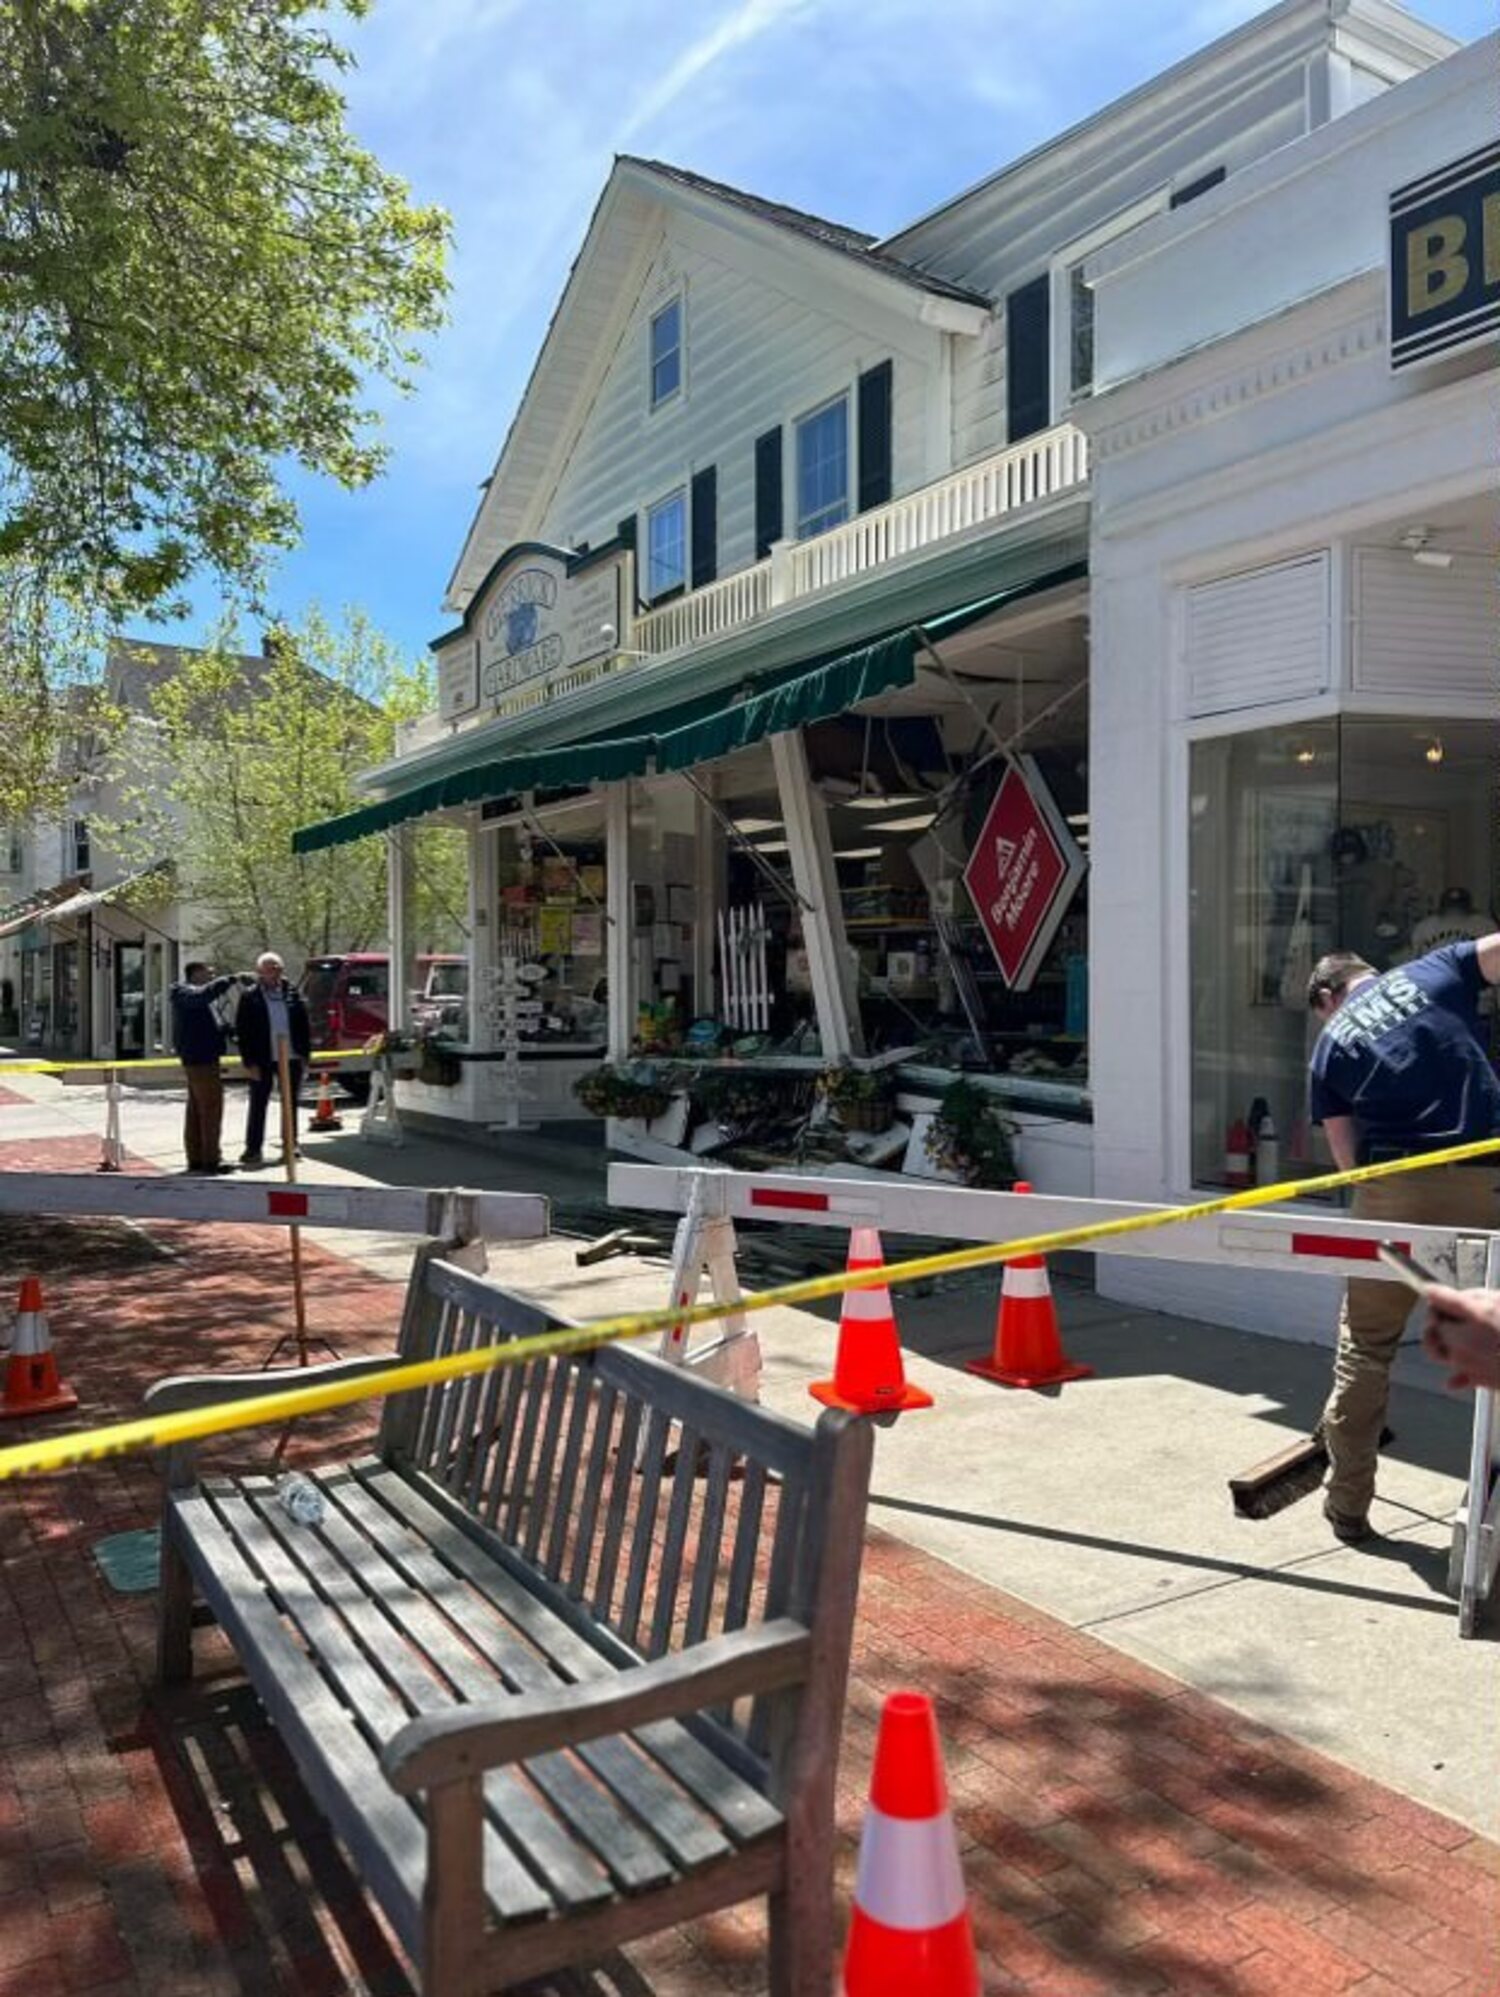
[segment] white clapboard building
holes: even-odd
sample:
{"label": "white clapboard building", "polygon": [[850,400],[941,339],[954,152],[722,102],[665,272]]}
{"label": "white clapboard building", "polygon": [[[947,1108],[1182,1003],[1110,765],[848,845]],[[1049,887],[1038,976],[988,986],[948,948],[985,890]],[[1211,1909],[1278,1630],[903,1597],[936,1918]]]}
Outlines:
{"label": "white clapboard building", "polygon": [[[620,159],[604,189],[518,410],[474,413],[505,439],[446,588],[451,625],[435,643],[442,704],[367,781],[369,804],[298,835],[307,847],[381,833],[393,842],[393,932],[413,827],[456,822],[469,832],[474,1005],[444,1075],[408,1085],[407,1107],[477,1125],[578,1114],[572,1085],[587,1075],[620,1149],[682,1157],[844,1059],[892,1063],[906,1148],[874,1130],[850,1154],[890,1169],[935,1170],[920,1123],[961,1075],[1013,1120],[1023,1171],[1041,1189],[1158,1197],[1222,1183],[1229,1125],[1265,1104],[1286,1162],[1315,1155],[1296,1108],[1301,1026],[1281,988],[1328,921],[1329,865],[1352,896],[1356,869],[1327,850],[1302,892],[1315,786],[1339,765],[1331,830],[1363,837],[1368,929],[1392,960],[1451,891],[1490,895],[1463,786],[1484,693],[1471,661],[1485,360],[1468,348],[1393,372],[1384,303],[1389,187],[1437,171],[1469,146],[1493,50],[1464,50],[1386,0],[1287,0],[884,242],[651,160]],[[1427,704],[1445,716],[1426,791],[1381,791],[1395,738],[1359,732]],[[1455,636],[1422,682],[1410,640],[1443,584]],[[1265,778],[1254,742],[1277,728],[1294,776]],[[1325,442],[1349,431],[1348,488]],[[519,1001],[505,964],[535,967]]]}

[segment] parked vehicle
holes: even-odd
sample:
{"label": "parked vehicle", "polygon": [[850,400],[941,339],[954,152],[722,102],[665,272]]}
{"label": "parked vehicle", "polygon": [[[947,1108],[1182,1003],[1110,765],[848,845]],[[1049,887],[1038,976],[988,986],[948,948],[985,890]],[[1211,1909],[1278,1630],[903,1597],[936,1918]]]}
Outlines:
{"label": "parked vehicle", "polygon": [[309,959],[299,985],[309,1016],[314,1050],[357,1049],[388,1028],[389,960],[384,953],[351,953]]}
{"label": "parked vehicle", "polygon": [[469,1024],[470,967],[467,959],[459,955],[433,954],[416,958],[411,1014],[415,1030],[455,1040],[467,1040]]}

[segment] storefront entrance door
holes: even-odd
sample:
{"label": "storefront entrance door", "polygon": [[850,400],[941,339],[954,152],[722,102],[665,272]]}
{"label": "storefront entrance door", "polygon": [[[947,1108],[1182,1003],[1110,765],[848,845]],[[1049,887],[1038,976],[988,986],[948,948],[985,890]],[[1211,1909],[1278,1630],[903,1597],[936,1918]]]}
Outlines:
{"label": "storefront entrance door", "polygon": [[145,1053],[145,946],[137,943],[117,942],[114,947],[114,987],[115,997],[114,1050],[116,1058],[123,1060],[142,1057]]}

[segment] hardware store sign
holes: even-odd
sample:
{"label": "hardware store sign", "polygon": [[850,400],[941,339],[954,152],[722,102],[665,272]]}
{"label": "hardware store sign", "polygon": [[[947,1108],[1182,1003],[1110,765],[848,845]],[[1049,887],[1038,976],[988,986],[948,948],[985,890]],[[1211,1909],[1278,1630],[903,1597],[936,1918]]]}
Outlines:
{"label": "hardware store sign", "polygon": [[1394,191],[1390,198],[1390,357],[1393,370],[1444,356],[1493,335],[1500,326],[1500,145],[1497,141]]}
{"label": "hardware store sign", "polygon": [[502,566],[467,621],[471,636],[454,644],[439,660],[440,703],[445,719],[457,719],[480,708],[498,706],[519,691],[539,690],[562,674],[618,650],[621,613],[620,562],[608,560],[570,574],[566,561],[544,550],[524,550]]}
{"label": "hardware store sign", "polygon": [[1001,781],[963,875],[964,884],[1002,974],[1013,990],[1029,989],[1082,876],[1086,864],[1032,759],[1024,756],[1011,763]]}

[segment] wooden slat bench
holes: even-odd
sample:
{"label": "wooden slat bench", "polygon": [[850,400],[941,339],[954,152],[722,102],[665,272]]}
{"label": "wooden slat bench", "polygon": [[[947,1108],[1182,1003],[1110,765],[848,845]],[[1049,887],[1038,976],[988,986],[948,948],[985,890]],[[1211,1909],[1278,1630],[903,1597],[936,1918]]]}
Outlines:
{"label": "wooden slat bench", "polygon": [[[168,1683],[190,1676],[195,1592],[228,1636],[317,1801],[434,1997],[467,1997],[608,1956],[620,1943],[765,1892],[769,1897],[772,1990],[780,1997],[828,1997],[833,1975],[832,1855],[834,1783],[864,1531],[871,1450],[870,1425],[828,1410],[811,1433],[636,1350],[613,1346],[581,1360],[534,1362],[385,1402],[375,1455],[310,1473],[327,1506],[319,1525],[294,1523],[265,1475],[198,1482],[190,1447],[168,1457],[162,1552],[160,1675]],[[539,1306],[452,1265],[429,1243],[417,1253],[399,1341],[403,1359],[472,1348],[556,1324]],[[167,1380],[150,1391],[153,1412],[268,1391],[287,1374]],[[306,1379],[387,1364],[363,1358],[308,1371]]]}

